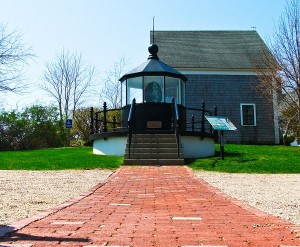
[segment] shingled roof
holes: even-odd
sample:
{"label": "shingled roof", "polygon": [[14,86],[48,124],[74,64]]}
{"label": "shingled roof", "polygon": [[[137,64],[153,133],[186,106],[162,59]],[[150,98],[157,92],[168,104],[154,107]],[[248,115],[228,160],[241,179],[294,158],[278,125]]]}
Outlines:
{"label": "shingled roof", "polygon": [[[204,69],[239,70],[252,70],[255,62],[256,65],[264,58],[264,51],[268,51],[267,47],[256,31],[154,31],[154,42],[158,45],[159,49],[158,55],[161,60],[173,67],[177,69]],[[152,30],[150,33],[150,39],[152,42]],[[262,62],[258,67],[262,68]]]}

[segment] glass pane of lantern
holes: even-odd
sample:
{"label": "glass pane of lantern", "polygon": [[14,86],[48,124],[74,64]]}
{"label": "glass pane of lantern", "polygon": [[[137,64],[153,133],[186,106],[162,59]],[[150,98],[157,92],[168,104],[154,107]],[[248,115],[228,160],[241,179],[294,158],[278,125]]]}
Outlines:
{"label": "glass pane of lantern", "polygon": [[127,80],[127,104],[131,104],[133,99],[135,98],[136,99],[136,103],[142,103],[143,101],[143,92],[142,81],[142,77],[137,77],[135,78],[131,78]]}
{"label": "glass pane of lantern", "polygon": [[173,98],[176,100],[177,104],[181,104],[180,89],[180,79],[176,78],[168,77],[166,77],[165,86],[165,102],[167,103],[171,103]]}
{"label": "glass pane of lantern", "polygon": [[127,86],[126,84],[127,80],[126,80],[122,82],[121,85],[121,95],[122,99],[121,104],[122,108],[124,106],[126,106],[126,86]]}
{"label": "glass pane of lantern", "polygon": [[163,79],[165,79],[161,76],[145,76],[144,79],[144,101],[148,103],[151,102],[158,103],[163,102],[164,96],[163,94],[164,92],[163,84],[164,86]]}

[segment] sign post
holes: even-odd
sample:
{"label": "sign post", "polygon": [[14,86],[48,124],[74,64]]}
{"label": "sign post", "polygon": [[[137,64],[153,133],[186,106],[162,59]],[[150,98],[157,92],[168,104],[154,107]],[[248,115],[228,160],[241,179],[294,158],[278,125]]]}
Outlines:
{"label": "sign post", "polygon": [[72,127],[72,119],[66,119],[66,127],[68,130],[67,145],[68,146],[70,146],[70,130]]}
{"label": "sign post", "polygon": [[224,148],[225,144],[224,135],[224,131],[230,131],[237,130],[237,129],[234,125],[227,117],[215,116],[205,116],[208,121],[212,126],[214,129],[215,130],[220,131],[220,159],[223,160],[224,160]]}

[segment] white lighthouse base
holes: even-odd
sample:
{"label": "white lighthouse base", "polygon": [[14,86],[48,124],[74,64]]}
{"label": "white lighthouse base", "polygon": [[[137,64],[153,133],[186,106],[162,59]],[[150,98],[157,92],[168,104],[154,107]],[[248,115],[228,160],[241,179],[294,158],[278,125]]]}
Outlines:
{"label": "white lighthouse base", "polygon": [[[182,145],[183,158],[200,158],[214,156],[215,154],[215,148],[214,143],[215,145],[214,139],[206,137],[202,140],[199,136],[180,136],[180,140]],[[99,155],[124,156],[127,140],[127,136],[114,136],[104,139],[103,138],[94,140],[93,145],[93,153]]]}
{"label": "white lighthouse base", "polygon": [[183,154],[184,158],[199,158],[210,157],[215,155],[215,145],[214,147],[215,142],[213,138],[210,138],[206,137],[202,140],[199,136],[180,136],[180,140],[181,140]]}
{"label": "white lighthouse base", "polygon": [[100,139],[94,140],[93,145],[93,153],[99,155],[103,155],[120,156],[124,156],[127,140],[127,136],[116,136],[112,137],[107,137],[106,140],[102,139]]}

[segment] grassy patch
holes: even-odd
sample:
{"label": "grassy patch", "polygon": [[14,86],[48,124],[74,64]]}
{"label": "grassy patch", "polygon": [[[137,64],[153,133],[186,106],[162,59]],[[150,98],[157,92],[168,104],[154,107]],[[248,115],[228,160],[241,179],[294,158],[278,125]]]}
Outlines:
{"label": "grassy patch", "polygon": [[[208,158],[188,160],[187,163],[190,167],[197,170],[216,171],[220,172],[237,173],[300,173],[300,147],[275,146],[253,145],[243,145],[227,144],[225,147],[225,160],[220,160],[219,155],[219,145],[216,145],[216,156]],[[123,157],[93,155],[91,146],[81,148],[65,148],[25,151],[18,151],[0,152],[0,170],[52,170],[75,169],[93,169],[97,168],[106,169],[115,169],[121,166],[123,162]]]}
{"label": "grassy patch", "polygon": [[216,156],[208,158],[189,160],[188,163],[191,168],[198,170],[215,171],[233,173],[300,173],[300,148],[298,147],[277,146],[259,145],[243,145],[227,144],[225,147],[225,158],[222,162],[219,157],[220,154],[219,149],[219,145],[216,145]]}
{"label": "grassy patch", "polygon": [[123,157],[107,156],[103,156],[92,154],[92,147],[83,147],[81,148],[67,148],[47,149],[43,150],[21,151],[16,151],[0,152],[0,170],[52,170],[75,169],[93,169],[97,168],[106,169],[115,169],[119,167],[123,162]]}

